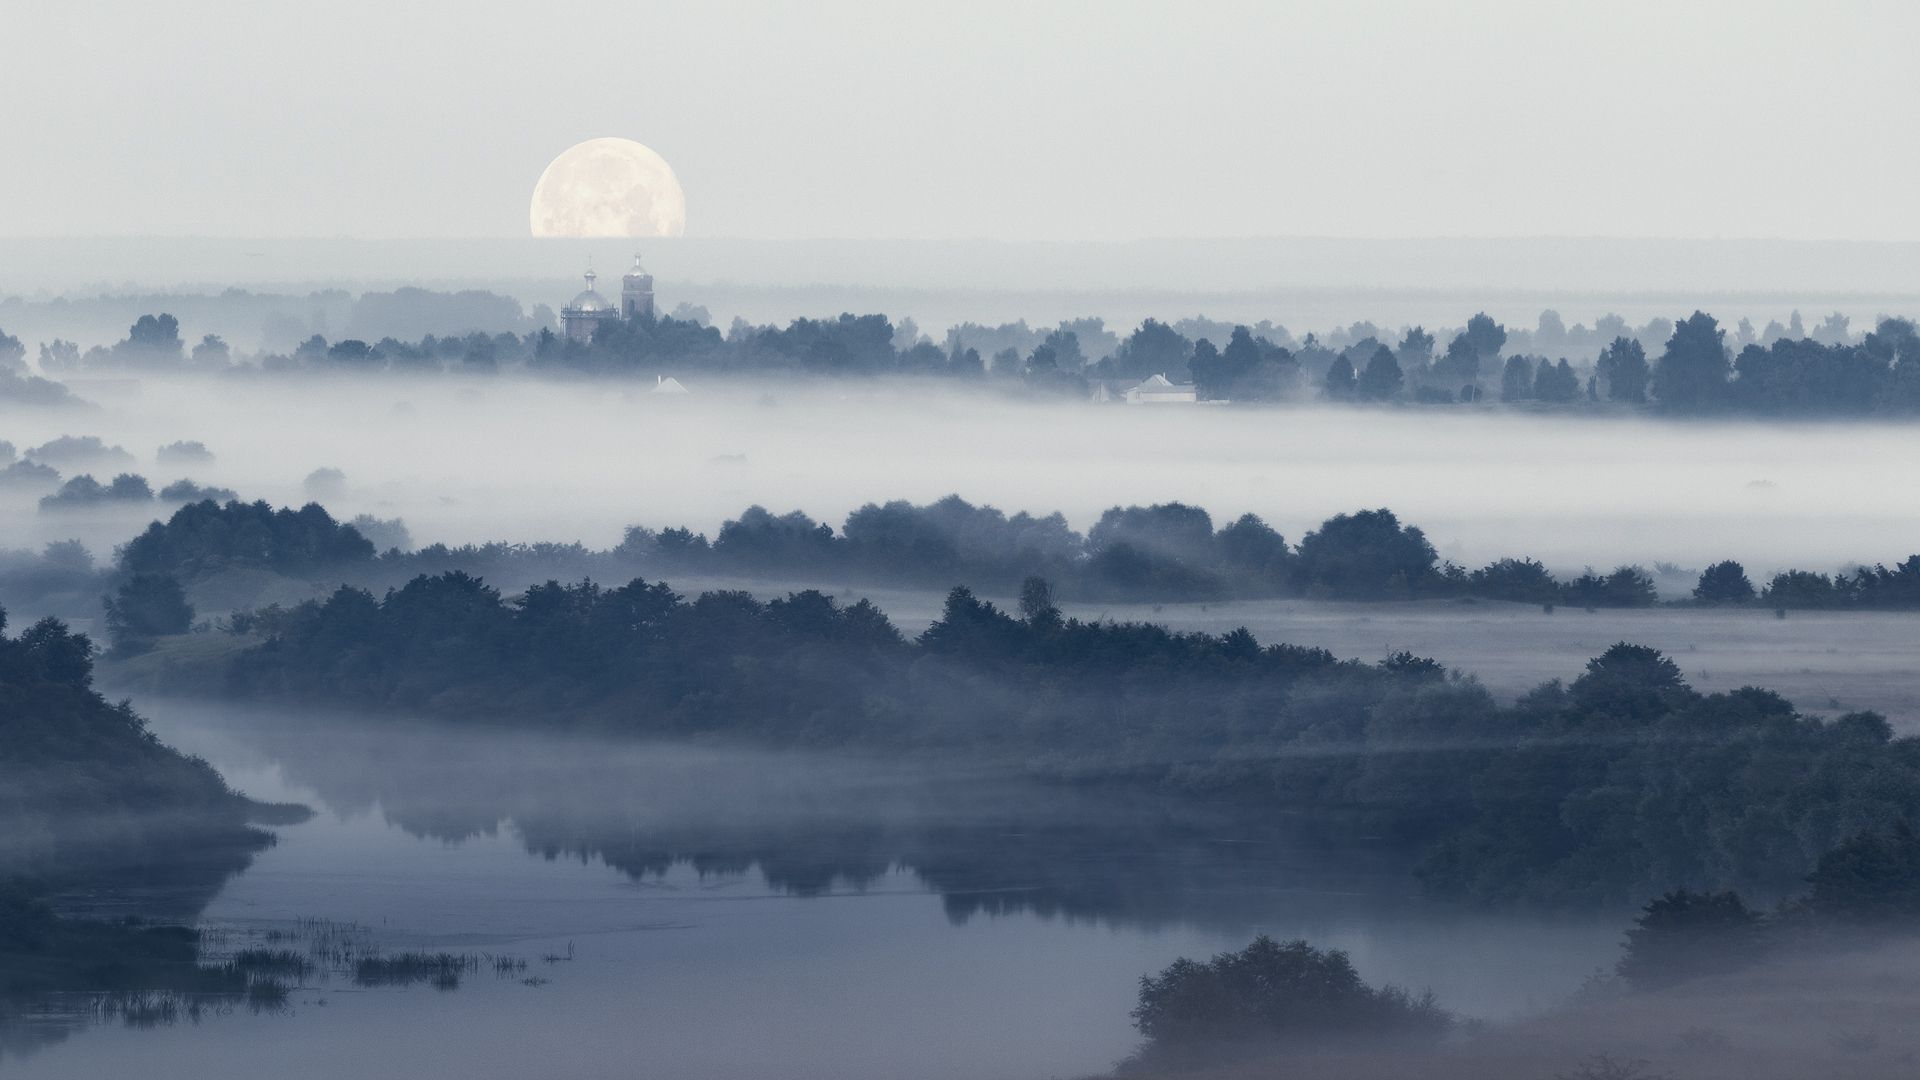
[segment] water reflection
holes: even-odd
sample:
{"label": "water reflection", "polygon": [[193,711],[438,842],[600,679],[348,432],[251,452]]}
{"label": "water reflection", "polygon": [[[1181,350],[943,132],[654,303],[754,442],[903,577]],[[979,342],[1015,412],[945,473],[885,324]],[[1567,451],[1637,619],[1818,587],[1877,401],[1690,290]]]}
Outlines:
{"label": "water reflection", "polygon": [[117,1021],[136,1028],[193,1020],[243,1004],[257,1009],[274,1005],[283,997],[279,983],[229,965],[206,963],[201,935],[189,927],[229,879],[245,870],[270,837],[260,833],[255,841],[239,837],[194,845],[63,845],[59,863],[0,868],[0,1057],[16,1056],[59,1041],[90,1022]]}
{"label": "water reflection", "polygon": [[[285,1013],[300,999],[326,1004],[311,995],[335,988],[458,990],[466,979],[484,974],[530,986],[545,985],[547,977],[529,973],[530,960],[513,954],[384,950],[369,927],[320,919],[299,919],[289,927],[209,930],[130,917],[104,918],[57,914],[51,904],[15,885],[0,890],[0,1059],[23,1056],[60,1042],[91,1024],[115,1024],[139,1031],[194,1024],[241,1011],[256,1015]],[[109,875],[96,880],[96,890],[79,894],[97,899],[110,896],[127,884]],[[548,964],[571,959],[571,955],[543,957]]]}
{"label": "water reflection", "polygon": [[284,715],[142,700],[163,739],[207,758],[256,799],[305,801],[320,810],[225,888],[201,917],[223,948],[296,949],[263,938],[314,914],[371,926],[385,956],[522,956],[529,968],[496,978],[483,958],[451,998],[435,991],[435,963],[402,965],[412,989],[360,991],[357,966],[332,965],[332,990],[295,989],[290,1020],[133,1030],[110,1024],[20,1066],[29,1078],[138,1074],[157,1080],[238,1074],[269,1054],[288,1078],[459,1072],[464,1076],[625,1075],[641,1059],[657,1074],[730,1080],[744,1076],[857,1080],[1085,1075],[1105,1070],[1136,1045],[1127,1017],[1139,976],[1174,960],[1239,947],[1258,931],[1348,950],[1368,980],[1428,988],[1469,1016],[1500,1018],[1556,1004],[1617,947],[1620,919],[1532,920],[1445,909],[1420,901],[1397,855],[1361,838],[1316,831],[1297,820],[1226,815],[1174,799],[1036,785],[1014,777],[882,762]]}
{"label": "water reflection", "polygon": [[291,791],[341,815],[373,815],[417,838],[452,843],[510,835],[543,859],[598,861],[638,881],[659,881],[677,866],[689,867],[703,878],[757,875],[778,892],[802,897],[871,887],[902,871],[940,895],[950,920],[1025,912],[1148,928],[1176,921],[1229,929],[1252,925],[1284,893],[1292,906],[1349,908],[1360,895],[1382,912],[1417,902],[1403,855],[1331,824],[1286,816],[1234,814],[1169,797],[1110,789],[1043,786],[1012,776],[896,762],[764,753],[736,748],[628,743],[428,726],[235,714],[193,706],[155,707],[159,717],[196,716],[195,727],[169,736],[229,759],[244,755],[276,765]]}

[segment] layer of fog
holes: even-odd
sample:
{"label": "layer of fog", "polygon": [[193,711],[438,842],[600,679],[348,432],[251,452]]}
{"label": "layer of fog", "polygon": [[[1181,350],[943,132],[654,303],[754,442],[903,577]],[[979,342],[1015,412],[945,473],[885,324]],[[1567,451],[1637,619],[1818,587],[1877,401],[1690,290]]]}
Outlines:
{"label": "layer of fog", "polygon": [[[1689,423],[1404,409],[1145,407],[1036,402],[957,392],[952,384],[710,383],[685,372],[689,396],[652,395],[647,384],[445,379],[76,380],[76,388],[103,408],[84,414],[14,411],[0,434],[22,450],[62,435],[94,435],[128,450],[155,488],[183,476],[284,505],[320,496],[337,516],[403,517],[416,543],[555,540],[610,547],[630,524],[712,531],[750,504],[805,512],[833,525],[866,501],[930,501],[951,493],[1009,511],[1060,512],[1084,531],[1107,506],[1179,500],[1207,508],[1219,524],[1254,511],[1294,540],[1333,513],[1386,505],[1425,529],[1443,557],[1471,566],[1508,554],[1536,556],[1557,571],[1667,560],[1683,572],[1734,557],[1758,577],[1785,566],[1830,571],[1852,561],[1893,562],[1915,552],[1920,513],[1911,478],[1920,474],[1920,443],[1907,427],[1852,424]],[[0,528],[0,546],[23,547],[78,536],[103,557],[163,508],[143,503],[80,514],[31,511],[32,495],[12,492]],[[181,439],[206,443],[212,463],[157,465],[156,448]],[[320,468],[339,469],[343,483],[307,485]]]}

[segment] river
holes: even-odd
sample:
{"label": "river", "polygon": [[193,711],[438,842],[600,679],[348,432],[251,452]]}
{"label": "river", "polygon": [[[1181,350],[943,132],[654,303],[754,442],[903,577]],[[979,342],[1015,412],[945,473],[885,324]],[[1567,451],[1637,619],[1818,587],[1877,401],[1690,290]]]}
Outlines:
{"label": "river", "polygon": [[[212,953],[318,926],[347,927],[391,953],[428,950],[512,961],[504,974],[482,965],[455,989],[366,987],[322,969],[298,981],[285,1008],[259,1014],[238,1008],[170,1024],[82,1023],[7,1056],[9,1076],[195,1078],[230,1075],[543,1077],[1028,1078],[1082,1075],[1108,1069],[1136,1045],[1128,1016],[1139,977],[1174,960],[1237,948],[1259,932],[1348,950],[1363,977],[1431,991],[1466,1015],[1500,1021],[1553,1006],[1614,957],[1624,916],[1521,917],[1460,910],[1421,899],[1399,856],[1358,843],[1329,846],[1288,821],[1249,821],[1154,799],[1043,787],[1013,778],[868,761],[260,713],[175,701],[138,701],[164,739],[210,760],[255,798],[304,801],[318,811],[224,883],[198,916]],[[95,903],[138,907],[139,896],[103,887]]]}

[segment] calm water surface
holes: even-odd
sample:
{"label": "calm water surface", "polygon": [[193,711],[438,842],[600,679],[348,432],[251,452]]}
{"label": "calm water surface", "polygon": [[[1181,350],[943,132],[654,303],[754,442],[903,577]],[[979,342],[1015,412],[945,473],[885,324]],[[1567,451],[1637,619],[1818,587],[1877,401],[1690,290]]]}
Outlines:
{"label": "calm water surface", "polygon": [[1162,804],[842,760],[666,746],[641,746],[250,715],[182,703],[140,702],[164,737],[211,760],[256,798],[303,800],[319,810],[226,883],[199,916],[216,941],[239,941],[312,918],[358,923],[380,946],[525,958],[521,977],[470,976],[457,990],[355,988],[350,980],[314,977],[280,1014],[231,1013],[146,1030],[102,1021],[4,1059],[4,1072],[17,1077],[584,1077],[647,1075],[701,1078],[1053,1077],[1104,1070],[1135,1045],[1127,1015],[1138,978],[1182,955],[1211,955],[1263,932],[1348,949],[1365,977],[1433,990],[1454,1009],[1496,1020],[1551,1005],[1614,956],[1622,918],[1517,919],[1458,912],[1420,901],[1396,860],[1377,852],[1329,851],[1274,823],[1236,821]]}

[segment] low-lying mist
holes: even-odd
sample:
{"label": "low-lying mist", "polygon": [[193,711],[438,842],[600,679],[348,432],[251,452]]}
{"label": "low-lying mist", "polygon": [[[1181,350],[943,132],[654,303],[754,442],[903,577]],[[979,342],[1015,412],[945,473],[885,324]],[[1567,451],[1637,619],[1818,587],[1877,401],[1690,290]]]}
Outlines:
{"label": "low-lying mist", "polygon": [[[652,395],[648,386],[536,381],[213,379],[75,380],[75,389],[102,408],[86,413],[13,412],[3,434],[22,449],[66,435],[93,435],[127,449],[155,491],[182,478],[287,505],[320,498],[339,516],[402,517],[417,543],[568,539],[610,547],[628,524],[713,529],[751,503],[834,521],[865,502],[904,498],[923,503],[953,492],[1009,510],[1060,511],[1083,530],[1108,506],[1178,500],[1207,508],[1218,521],[1255,511],[1292,540],[1333,513],[1383,505],[1425,528],[1443,557],[1469,565],[1524,552],[1559,570],[1663,560],[1691,569],[1732,557],[1758,572],[1785,566],[1827,568],[1909,555],[1920,503],[1894,498],[1920,466],[1920,445],[1905,427],[1868,424],[1692,423],[1404,409],[1133,407],[1023,401],[940,383],[708,383],[689,375],[690,395]],[[8,491],[0,545],[22,547],[78,536],[101,557],[164,509],[143,501],[37,512],[37,492]],[[186,439],[206,444],[214,460],[156,462],[157,448]]]}

